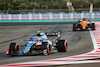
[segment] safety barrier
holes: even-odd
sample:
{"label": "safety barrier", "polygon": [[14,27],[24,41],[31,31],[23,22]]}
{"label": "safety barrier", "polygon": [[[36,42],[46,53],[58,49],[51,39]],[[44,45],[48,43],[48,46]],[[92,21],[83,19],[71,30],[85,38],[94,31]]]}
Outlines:
{"label": "safety barrier", "polygon": [[91,21],[100,21],[100,13],[51,13],[53,14],[49,13],[47,14],[0,14],[0,22],[56,22],[61,21],[59,22],[64,21],[78,21],[78,19],[80,19],[84,18],[91,19]]}
{"label": "safety barrier", "polygon": [[0,20],[51,20],[64,19],[79,19],[83,18],[92,19],[100,19],[100,13],[56,13],[50,14],[51,13],[47,14],[0,14]]}

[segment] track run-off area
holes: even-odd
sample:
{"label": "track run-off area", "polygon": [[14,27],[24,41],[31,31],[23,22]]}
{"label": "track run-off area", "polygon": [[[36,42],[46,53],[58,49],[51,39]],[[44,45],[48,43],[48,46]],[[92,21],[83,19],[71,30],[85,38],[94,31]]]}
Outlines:
{"label": "track run-off area", "polygon": [[[0,34],[1,32],[0,37],[0,65],[4,67],[19,66],[40,66],[57,65],[65,65],[60,67],[66,67],[66,65],[70,64],[72,65],[68,67],[70,67],[76,64],[89,63],[100,63],[100,60],[97,58],[100,58],[100,33],[99,35],[100,29],[100,22],[98,21],[95,22],[96,28],[96,30],[94,31],[74,31],[73,33],[72,28],[73,24],[58,24],[52,25],[54,24],[50,25],[26,25],[18,26],[20,25],[12,26],[0,26]],[[32,36],[36,35],[36,31],[39,30],[46,32],[56,32],[61,31],[61,39],[67,39],[68,41],[68,51],[66,52],[62,52],[56,53],[46,56],[39,55],[23,56],[12,57],[8,56],[5,55],[5,51],[8,50],[9,44],[12,42],[18,42],[20,44],[22,41],[27,40]],[[50,40],[56,39],[55,38],[55,37],[51,37]],[[92,64],[91,67],[93,66]],[[89,64],[85,64],[87,65]],[[77,67],[77,64],[76,66]]]}

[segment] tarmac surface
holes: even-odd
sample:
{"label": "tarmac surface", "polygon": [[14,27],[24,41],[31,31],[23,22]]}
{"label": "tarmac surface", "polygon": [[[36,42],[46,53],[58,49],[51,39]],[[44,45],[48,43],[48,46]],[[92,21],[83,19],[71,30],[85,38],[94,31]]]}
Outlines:
{"label": "tarmac surface", "polygon": [[[66,57],[70,56],[77,55],[89,52],[89,51],[93,50],[93,46],[89,31],[77,31],[73,32],[72,29],[72,24],[67,24],[63,23],[65,24],[50,24],[42,25],[44,24],[40,25],[36,24],[35,26],[35,24],[18,25],[1,25],[0,28],[0,65],[8,64],[17,63],[23,62],[34,61],[44,60],[58,58]],[[68,42],[68,51],[66,52],[62,52],[56,53],[46,56],[39,55],[23,56],[12,57],[8,56],[5,54],[6,50],[8,50],[9,45],[11,42],[15,42],[19,43],[19,46],[23,41],[27,40],[26,41],[30,39],[30,37],[34,36],[36,35],[36,31],[37,31],[40,30],[46,32],[56,32],[61,31],[61,39],[66,39]],[[81,64],[77,64],[79,65],[70,65],[56,66],[59,67],[72,67],[72,66],[76,67],[80,67],[80,66],[83,67],[83,66],[81,66]],[[51,37],[50,40],[52,40],[56,39],[56,37]],[[85,66],[84,67],[88,67],[89,65],[90,64],[86,64],[88,66]],[[83,65],[85,64],[82,64]]]}

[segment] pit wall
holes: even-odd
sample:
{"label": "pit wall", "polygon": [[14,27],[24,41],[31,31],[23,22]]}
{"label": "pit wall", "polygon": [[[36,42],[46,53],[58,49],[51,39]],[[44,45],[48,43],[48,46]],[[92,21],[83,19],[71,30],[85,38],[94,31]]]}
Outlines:
{"label": "pit wall", "polygon": [[47,22],[52,21],[78,21],[76,20],[84,18],[91,19],[93,21],[100,21],[100,13],[50,13],[46,14],[0,14],[0,22],[45,22],[49,21]]}

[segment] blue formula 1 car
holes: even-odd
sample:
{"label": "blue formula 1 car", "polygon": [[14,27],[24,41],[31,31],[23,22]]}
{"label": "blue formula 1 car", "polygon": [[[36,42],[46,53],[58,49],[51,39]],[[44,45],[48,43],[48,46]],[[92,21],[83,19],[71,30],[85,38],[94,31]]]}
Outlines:
{"label": "blue formula 1 car", "polygon": [[[30,41],[27,41],[27,43],[23,45],[18,45],[18,43],[11,43],[9,46],[9,50],[6,51],[6,55],[16,56],[21,55],[30,55],[31,53],[31,55],[35,54],[39,54],[48,55],[55,52],[66,52],[67,50],[67,40],[60,40],[60,32],[56,33],[46,33],[39,31],[38,30],[37,36],[31,37]],[[55,41],[51,41],[47,38],[50,37],[52,37],[50,36],[57,36],[57,38]]]}

